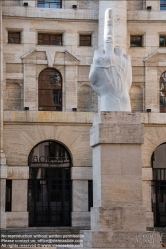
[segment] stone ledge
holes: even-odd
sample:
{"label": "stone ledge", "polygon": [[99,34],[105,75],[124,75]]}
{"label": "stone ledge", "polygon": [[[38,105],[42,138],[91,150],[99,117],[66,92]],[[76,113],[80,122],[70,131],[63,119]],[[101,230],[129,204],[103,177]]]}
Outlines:
{"label": "stone ledge", "polygon": [[67,123],[92,124],[93,117],[95,114],[95,112],[62,112],[42,111],[4,111],[4,123],[12,122],[19,123],[29,122],[30,123],[59,123]]}
{"label": "stone ledge", "polygon": [[77,9],[77,11],[73,9],[63,9],[45,8],[29,7],[23,8],[25,7],[13,7],[15,6],[7,7],[3,6],[3,16],[10,16],[15,18],[19,17],[32,18],[36,18],[57,19],[73,19],[73,21],[84,20],[88,20],[97,21],[98,19],[98,9],[94,10],[84,9],[86,10],[81,9]]}
{"label": "stone ledge", "polygon": [[109,124],[140,124],[141,122],[141,113],[139,112],[134,113],[128,112],[115,112],[109,111],[111,112],[105,112],[103,111],[98,113],[94,116],[93,123],[94,127],[95,125],[100,123]]}
{"label": "stone ledge", "polygon": [[158,125],[156,124],[163,125],[161,124],[165,125],[166,123],[166,117],[165,113],[141,113],[141,123],[145,124],[146,125],[150,125],[154,124]]}

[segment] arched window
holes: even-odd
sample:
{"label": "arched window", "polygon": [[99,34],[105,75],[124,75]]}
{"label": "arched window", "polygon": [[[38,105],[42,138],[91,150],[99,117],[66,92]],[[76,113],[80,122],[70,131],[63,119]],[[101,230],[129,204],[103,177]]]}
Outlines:
{"label": "arched window", "polygon": [[154,216],[154,225],[155,227],[159,227],[166,226],[166,152],[166,143],[165,143],[158,146],[153,153],[152,158],[153,179],[152,182],[152,209]]}
{"label": "arched window", "polygon": [[72,167],[71,157],[69,151],[61,144],[55,141],[45,141],[36,145],[30,152],[28,160],[29,170],[28,193],[28,200],[29,222],[29,226],[71,226],[71,181],[71,165]]}
{"label": "arched window", "polygon": [[160,111],[161,113],[165,113],[166,111],[166,72],[165,72],[161,75],[160,80]]}
{"label": "arched window", "polygon": [[62,79],[61,75],[59,71],[55,69],[47,68],[42,71],[39,76],[38,86],[39,92],[39,111],[62,111]]}

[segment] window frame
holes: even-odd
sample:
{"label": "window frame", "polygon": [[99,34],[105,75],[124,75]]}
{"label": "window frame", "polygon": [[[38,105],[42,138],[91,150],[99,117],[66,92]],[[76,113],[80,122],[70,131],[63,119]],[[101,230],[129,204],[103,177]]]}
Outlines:
{"label": "window frame", "polygon": [[[60,72],[60,71],[55,68],[48,68],[48,67],[41,71],[38,77],[38,111],[47,111],[62,112],[63,110],[63,81],[62,76]],[[61,103],[60,105],[56,104],[54,106],[42,105],[40,103],[40,99],[42,95],[42,91],[46,91],[47,94],[48,92],[48,96],[50,91],[57,91],[59,90],[61,91],[60,100],[61,98]],[[47,73],[52,71],[53,72],[57,72],[59,74],[61,86],[60,90],[57,86],[52,86],[52,88],[46,88],[46,86],[42,86],[41,84],[46,81]],[[51,108],[56,108],[58,107],[61,109],[59,110],[54,110]],[[42,76],[45,70],[46,74]],[[54,93],[53,94],[54,96]]]}
{"label": "window frame", "polygon": [[[47,33],[41,32],[43,33],[38,32],[37,37],[37,45],[42,46],[63,46],[63,33],[49,33],[45,32]],[[40,44],[39,41],[39,35],[48,36],[49,37],[48,41],[49,39],[49,44]],[[61,36],[61,41],[60,39],[61,44],[60,45],[56,44],[51,44],[51,38],[52,40],[51,36],[56,36],[54,37],[59,36]],[[44,38],[43,36],[43,40],[44,42]]]}
{"label": "window frame", "polygon": [[[12,31],[8,30],[7,37],[7,43],[10,44],[21,44],[21,31]],[[16,42],[9,42],[9,39],[13,39],[8,37],[10,36],[8,35],[13,34],[18,35],[19,33],[19,42],[18,43]]]}
{"label": "window frame", "polygon": [[[160,9],[161,11],[165,11],[166,9],[166,0],[160,0]],[[164,4],[161,3],[162,1],[163,3]]]}
{"label": "window frame", "polygon": [[[166,35],[161,35],[163,34],[159,35],[159,47],[164,48],[162,47],[166,47]],[[165,45],[164,46],[160,45],[160,40],[163,36]]]}
{"label": "window frame", "polygon": [[[130,48],[134,48],[143,47],[143,35],[130,35]],[[131,39],[132,38],[134,37],[140,37],[141,39],[141,45],[137,46],[132,46],[131,43],[132,42]]]}
{"label": "window frame", "polygon": [[[92,34],[86,34],[80,33],[79,36],[79,46],[82,47],[92,47]],[[90,45],[83,45],[82,46],[81,41],[85,41],[83,40],[81,40],[81,36],[87,37],[86,36],[88,37],[89,35],[90,39]],[[87,41],[88,43],[88,40],[84,40]]]}
{"label": "window frame", "polygon": [[[165,102],[166,98],[166,81],[163,79],[166,79],[166,71],[165,71],[161,74],[159,82],[159,109],[160,113],[166,113],[166,100]],[[162,89],[161,87],[162,85]],[[164,104],[161,104],[162,103]]]}
{"label": "window frame", "polygon": [[[57,1],[59,0],[51,0],[53,1],[50,0],[50,2],[45,2],[45,0],[38,0],[37,3],[37,7],[40,8],[54,8],[54,7],[50,7],[50,5],[50,4],[55,3],[55,4],[59,4],[59,7],[55,7],[56,8],[54,9],[58,9],[62,8],[62,0]],[[47,4],[49,5],[49,7],[40,7],[39,4],[42,4],[42,1],[44,5]],[[54,1],[56,2],[53,2]]]}

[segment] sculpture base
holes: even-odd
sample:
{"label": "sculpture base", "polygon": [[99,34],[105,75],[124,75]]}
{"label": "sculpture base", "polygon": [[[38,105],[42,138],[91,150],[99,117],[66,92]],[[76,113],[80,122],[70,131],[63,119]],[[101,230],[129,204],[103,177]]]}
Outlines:
{"label": "sculpture base", "polygon": [[141,145],[144,141],[144,127],[141,121],[140,113],[116,112],[99,112],[94,118],[93,126],[91,130],[91,145],[93,149],[93,202],[94,206],[91,210],[91,231],[81,231],[84,235],[84,248],[105,248],[109,249],[114,248],[161,248],[161,238],[158,232],[146,232],[146,211],[142,203],[142,173],[141,150]]}

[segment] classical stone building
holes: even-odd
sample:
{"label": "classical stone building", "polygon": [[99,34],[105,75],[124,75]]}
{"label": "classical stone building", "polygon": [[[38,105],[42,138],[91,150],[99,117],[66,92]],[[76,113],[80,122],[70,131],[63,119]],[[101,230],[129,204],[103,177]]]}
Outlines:
{"label": "classical stone building", "polygon": [[[102,46],[104,10],[109,7],[115,9],[115,44],[131,55],[133,79],[130,94],[133,114],[138,111],[144,128],[143,139],[141,143],[142,181],[142,192],[143,204],[146,209],[146,227],[166,226],[166,134],[166,32],[166,2],[161,0],[152,1],[146,0],[129,1],[65,0],[19,0],[11,1],[0,1],[1,10],[0,15],[1,69],[1,124],[1,228],[12,227],[62,226],[85,227],[90,226],[90,209],[93,205],[92,190],[92,149],[90,145],[90,131],[94,116],[98,110],[98,98],[90,86],[88,75],[93,58],[94,50]],[[121,158],[121,166],[126,157],[122,157],[116,150],[114,157]],[[128,158],[128,164],[134,164],[136,159],[133,153],[133,157]],[[132,172],[134,178],[136,172]]]}

